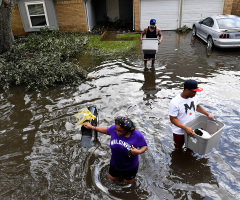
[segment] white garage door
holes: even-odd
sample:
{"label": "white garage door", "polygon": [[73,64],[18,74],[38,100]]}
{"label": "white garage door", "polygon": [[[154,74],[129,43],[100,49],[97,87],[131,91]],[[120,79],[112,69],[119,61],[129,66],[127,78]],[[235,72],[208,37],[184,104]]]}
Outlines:
{"label": "white garage door", "polygon": [[176,30],[178,27],[179,4],[179,0],[141,0],[141,30],[142,30],[147,27],[150,23],[150,19],[153,18],[157,20],[157,26],[162,30]]}
{"label": "white garage door", "polygon": [[194,21],[199,21],[197,20],[203,19],[209,16],[218,14],[222,14],[223,10],[224,2],[224,0],[183,0],[182,15],[182,26],[186,25],[187,27],[191,28]]}

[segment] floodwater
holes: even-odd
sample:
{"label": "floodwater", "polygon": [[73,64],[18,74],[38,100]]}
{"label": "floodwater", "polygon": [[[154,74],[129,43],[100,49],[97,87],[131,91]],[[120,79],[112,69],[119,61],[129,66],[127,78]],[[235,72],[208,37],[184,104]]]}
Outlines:
{"label": "floodwater", "polygon": [[[140,48],[133,52],[119,55],[93,56],[86,54],[77,57],[84,68],[95,78],[76,87],[59,87],[39,92],[25,92],[23,88],[15,88],[7,92],[0,91],[0,181],[0,199],[129,199],[148,199],[152,200],[165,199],[204,199],[211,200],[240,199],[240,148],[239,144],[240,124],[239,116],[240,112],[240,49],[222,50],[216,49],[210,54],[206,52],[206,45],[200,39],[191,39],[191,33],[182,36],[170,31],[164,31],[162,43],[157,54],[157,60],[153,69],[149,62],[146,70],[143,66],[143,55]],[[88,105],[96,105],[99,112],[99,126],[108,127],[114,123],[114,117],[120,115],[127,115],[134,121],[136,126],[144,135],[148,144],[148,150],[140,156],[140,164],[135,183],[129,185],[120,182],[112,183],[108,181],[107,176],[111,152],[109,146],[110,137],[99,133],[99,141],[93,142],[90,148],[81,147],[80,127],[75,125],[77,111]],[[204,89],[199,95],[200,104],[220,121],[225,124],[219,145],[209,153],[203,156],[188,151],[180,153],[174,151],[168,112],[168,106],[170,99],[182,91],[182,82],[189,78],[195,78]]]}

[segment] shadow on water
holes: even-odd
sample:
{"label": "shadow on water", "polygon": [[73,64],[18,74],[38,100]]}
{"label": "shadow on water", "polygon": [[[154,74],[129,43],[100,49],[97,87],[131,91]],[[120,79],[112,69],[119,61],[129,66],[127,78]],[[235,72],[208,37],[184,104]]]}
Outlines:
{"label": "shadow on water", "polygon": [[199,183],[204,183],[217,184],[216,180],[211,172],[210,166],[208,164],[208,159],[203,157],[200,157],[196,155],[194,156],[192,152],[190,150],[182,151],[174,150],[170,155],[171,158],[170,171],[174,178],[174,182],[180,182],[186,184],[195,185]]}
{"label": "shadow on water", "polygon": [[[239,50],[224,50],[214,49],[210,56],[206,52],[206,45],[200,40],[196,38],[192,41],[191,34],[179,35],[171,31],[163,31],[164,38],[157,54],[157,58],[154,69],[148,66],[144,69],[143,60],[143,55],[140,48],[132,52],[110,55],[93,55],[85,52],[77,57],[79,64],[88,71],[90,76],[95,74],[96,78],[81,84],[77,87],[58,87],[38,92],[25,92],[23,88],[17,88],[4,92],[0,92],[1,129],[0,134],[0,195],[1,199],[135,199],[239,199],[240,190],[239,137],[239,112],[240,98],[239,85],[240,57]],[[107,178],[109,163],[111,152],[109,145],[110,137],[99,133],[99,141],[94,143],[90,148],[81,147],[81,138],[80,127],[75,125],[77,112],[82,108],[93,104],[97,106],[99,113],[99,126],[108,127],[114,123],[114,117],[118,115],[128,115],[134,122],[138,130],[142,132],[148,143],[148,150],[140,158],[139,170],[134,184],[128,185],[120,182],[112,183]],[[188,78],[195,78],[205,90],[198,94],[201,105],[226,126],[223,132],[219,145],[206,155],[202,156],[187,151],[177,152],[173,150],[172,136],[168,114],[168,106],[170,99],[181,92],[183,81]]]}

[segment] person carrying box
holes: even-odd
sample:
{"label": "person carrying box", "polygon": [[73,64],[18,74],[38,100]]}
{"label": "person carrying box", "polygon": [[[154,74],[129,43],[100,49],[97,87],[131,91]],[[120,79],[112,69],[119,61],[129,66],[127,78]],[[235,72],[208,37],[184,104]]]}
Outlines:
{"label": "person carrying box", "polygon": [[196,96],[196,92],[199,92],[203,90],[202,88],[198,87],[198,85],[197,81],[193,80],[187,80],[184,84],[184,88],[183,92],[175,97],[170,101],[169,108],[169,115],[172,126],[173,137],[175,149],[181,149],[184,144],[184,131],[192,137],[193,137],[194,132],[192,128],[186,126],[185,124],[189,122],[195,118],[195,113],[196,111],[201,113],[209,117],[210,119],[215,120],[213,116],[206,111],[198,104],[198,100]]}
{"label": "person carrying box", "polygon": [[[146,28],[144,30],[141,34],[141,42],[145,34],[146,36],[146,38],[155,38],[159,37],[158,45],[159,44],[160,44],[162,40],[163,37],[162,36],[161,30],[157,27],[156,26],[156,19],[151,19],[150,22],[150,26],[149,26]],[[155,62],[156,56],[156,54],[144,54],[144,65],[146,68],[147,62],[148,60],[152,60],[152,67],[153,67]]]}

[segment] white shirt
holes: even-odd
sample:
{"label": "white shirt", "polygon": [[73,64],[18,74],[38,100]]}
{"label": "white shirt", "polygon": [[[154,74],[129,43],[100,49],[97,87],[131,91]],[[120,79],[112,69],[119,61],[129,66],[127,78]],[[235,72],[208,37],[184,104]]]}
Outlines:
{"label": "white shirt", "polygon": [[[185,125],[188,122],[194,119],[195,118],[195,114],[198,103],[198,100],[196,96],[192,98],[189,98],[185,99],[181,97],[181,94],[179,94],[170,101],[169,108],[169,115],[175,117],[177,117],[177,120],[181,122],[181,123]],[[172,124],[172,132],[179,135],[184,135],[184,130]]]}

